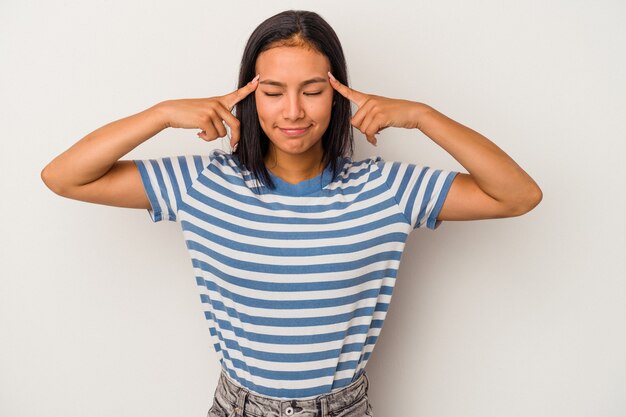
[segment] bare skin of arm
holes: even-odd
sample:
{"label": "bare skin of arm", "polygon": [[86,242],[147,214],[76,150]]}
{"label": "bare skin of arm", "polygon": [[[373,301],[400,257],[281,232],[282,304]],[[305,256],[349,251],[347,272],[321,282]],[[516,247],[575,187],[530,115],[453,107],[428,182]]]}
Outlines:
{"label": "bare skin of arm", "polygon": [[467,170],[469,174],[458,174],[452,184],[438,217],[441,220],[460,220],[497,218],[518,216],[528,212],[538,205],[542,198],[542,193],[538,185],[517,163],[495,144],[479,133],[451,119],[434,109],[422,104],[416,107],[416,119],[420,130],[449,153]]}
{"label": "bare skin of arm", "polygon": [[42,181],[54,192],[68,198],[94,203],[133,208],[149,208],[150,204],[143,187],[138,169],[132,161],[124,161],[118,160],[130,151],[166,128],[158,105],[142,112],[108,124],[89,134],[53,160],[41,172]]}
{"label": "bare skin of arm", "polygon": [[356,104],[359,108],[352,119],[352,125],[363,133],[371,144],[376,144],[376,134],[387,127],[417,128],[451,155],[467,170],[469,174],[458,174],[453,181],[446,199],[438,216],[438,220],[471,220],[519,216],[533,209],[542,200],[542,192],[535,182],[513,159],[487,138],[471,129],[449,118],[426,104],[405,100],[394,99],[362,93],[339,83],[329,74],[329,82],[339,93]]}
{"label": "bare skin of arm", "polygon": [[225,122],[231,129],[233,143],[239,140],[239,122],[230,111],[234,105],[256,89],[258,82],[258,76],[244,87],[226,95],[212,98],[171,100],[165,101],[139,113],[108,124],[90,133],[54,159],[42,170],[41,177],[45,184],[54,192],[64,197],[93,203],[132,208],[150,208],[150,204],[144,189],[138,169],[133,161],[119,159],[135,148],[168,127],[200,129],[199,137],[207,141],[226,136]]}

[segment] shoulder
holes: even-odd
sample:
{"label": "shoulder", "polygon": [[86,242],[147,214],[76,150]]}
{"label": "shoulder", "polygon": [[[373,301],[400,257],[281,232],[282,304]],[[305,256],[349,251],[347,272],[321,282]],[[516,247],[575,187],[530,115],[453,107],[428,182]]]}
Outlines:
{"label": "shoulder", "polygon": [[259,182],[248,169],[243,166],[236,154],[228,153],[220,149],[216,149],[211,151],[208,157],[208,164],[203,172],[203,176],[206,180],[219,183],[226,187],[239,186],[250,189],[258,189],[260,186]]}
{"label": "shoulder", "polygon": [[329,184],[330,189],[343,189],[357,187],[363,187],[367,184],[380,177],[379,170],[379,165],[382,161],[382,157],[370,157],[363,159],[359,159],[355,160],[349,157],[343,157],[338,160],[336,174]]}
{"label": "shoulder", "polygon": [[341,171],[338,176],[341,178],[347,178],[366,177],[371,180],[383,176],[387,176],[392,168],[397,162],[389,161],[391,162],[386,161],[380,156],[372,156],[364,159],[354,160],[350,158],[344,158]]}
{"label": "shoulder", "polygon": [[237,157],[218,149],[210,151],[206,154],[185,155],[166,157],[155,160],[147,161],[153,165],[161,167],[161,171],[169,173],[174,177],[179,177],[185,180],[187,186],[203,177],[224,177],[231,176],[240,177],[243,173]]}
{"label": "shoulder", "polygon": [[226,152],[220,149],[214,149],[209,154],[207,158],[207,167],[214,173],[220,172],[227,175],[234,175],[241,176],[245,174],[245,171],[236,155]]}
{"label": "shoulder", "polygon": [[383,160],[380,156],[376,156],[358,160],[354,160],[348,157],[343,158],[339,165],[341,167],[339,176],[346,176],[363,175],[368,174],[375,170],[379,169],[381,163],[385,164]]}

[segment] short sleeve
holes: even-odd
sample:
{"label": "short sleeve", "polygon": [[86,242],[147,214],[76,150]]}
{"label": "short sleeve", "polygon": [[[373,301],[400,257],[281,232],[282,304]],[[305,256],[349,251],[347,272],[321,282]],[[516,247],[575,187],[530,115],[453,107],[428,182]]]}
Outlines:
{"label": "short sleeve", "polygon": [[436,229],[441,223],[437,218],[445,200],[450,187],[457,172],[431,168],[408,163],[396,162],[387,162],[379,160],[378,167],[399,207],[414,229],[425,226],[430,229]]}
{"label": "short sleeve", "polygon": [[209,162],[209,156],[190,156],[167,157],[156,159],[138,160],[134,161],[140,172],[143,185],[150,202],[151,207],[148,211],[151,218],[155,223],[162,220],[177,221],[179,208],[188,189]]}

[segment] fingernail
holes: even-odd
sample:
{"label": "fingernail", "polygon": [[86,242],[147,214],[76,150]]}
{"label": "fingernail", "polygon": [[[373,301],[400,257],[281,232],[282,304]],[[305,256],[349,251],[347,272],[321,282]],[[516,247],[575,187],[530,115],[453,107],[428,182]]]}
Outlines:
{"label": "fingernail", "polygon": [[330,79],[334,81],[337,81],[330,71],[328,73]]}
{"label": "fingernail", "polygon": [[259,80],[260,76],[260,74],[257,74],[255,78],[251,81],[251,83],[255,83]]}

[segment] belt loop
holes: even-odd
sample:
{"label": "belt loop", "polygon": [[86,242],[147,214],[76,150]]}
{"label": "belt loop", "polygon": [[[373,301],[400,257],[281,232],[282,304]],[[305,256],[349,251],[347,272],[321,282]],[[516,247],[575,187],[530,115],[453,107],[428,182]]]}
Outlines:
{"label": "belt loop", "polygon": [[329,417],[328,402],[327,397],[325,396],[320,398],[320,413],[321,417]]}
{"label": "belt loop", "polygon": [[244,416],[245,404],[247,398],[248,392],[245,388],[240,388],[238,393],[237,394],[237,400],[235,410],[235,416],[238,417],[242,417]]}

